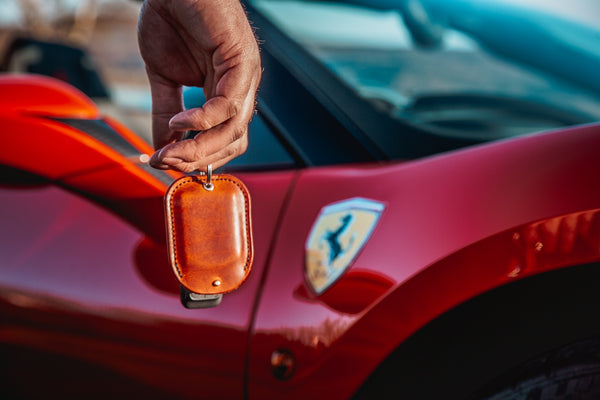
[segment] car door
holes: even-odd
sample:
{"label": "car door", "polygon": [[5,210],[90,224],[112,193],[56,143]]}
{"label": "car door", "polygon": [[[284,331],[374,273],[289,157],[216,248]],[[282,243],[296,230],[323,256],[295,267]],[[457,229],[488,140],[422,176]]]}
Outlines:
{"label": "car door", "polygon": [[139,155],[153,151],[117,122],[102,118],[92,104],[69,86],[43,78],[3,76],[0,93],[3,148],[0,152],[0,330],[2,396],[26,398],[48,396],[102,398],[118,395],[152,398],[243,398],[249,328],[279,216],[295,173],[291,171],[240,173],[253,198],[255,260],[252,274],[240,289],[226,296],[217,308],[189,310],[182,306],[177,282],[169,266],[165,245],[162,197],[173,176],[155,171],[138,162]]}

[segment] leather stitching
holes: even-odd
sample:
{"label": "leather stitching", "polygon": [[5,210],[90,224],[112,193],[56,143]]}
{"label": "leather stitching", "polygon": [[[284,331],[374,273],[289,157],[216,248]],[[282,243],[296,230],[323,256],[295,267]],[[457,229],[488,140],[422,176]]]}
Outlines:
{"label": "leather stitching", "polygon": [[173,195],[179,187],[191,181],[188,179],[184,179],[176,185],[171,189],[169,190],[170,194],[169,199],[170,212],[169,225],[170,234],[173,245],[172,247],[174,263],[179,277],[182,278],[183,276],[182,272],[179,266],[178,260],[177,253],[176,239],[174,226]]}

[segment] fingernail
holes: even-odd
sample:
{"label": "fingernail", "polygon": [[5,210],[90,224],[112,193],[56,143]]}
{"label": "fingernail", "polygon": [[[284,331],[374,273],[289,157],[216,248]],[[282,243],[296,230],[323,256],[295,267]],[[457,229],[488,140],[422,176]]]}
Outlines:
{"label": "fingernail", "polygon": [[162,159],[162,163],[168,165],[176,165],[182,163],[183,161],[182,159],[171,157],[166,157]]}
{"label": "fingernail", "polygon": [[180,131],[185,130],[187,129],[185,124],[180,122],[169,123],[169,127],[171,130]]}
{"label": "fingernail", "polygon": [[177,116],[176,114],[169,122],[169,128],[175,130],[183,130],[187,129],[187,125],[183,122],[185,121],[177,120]]}

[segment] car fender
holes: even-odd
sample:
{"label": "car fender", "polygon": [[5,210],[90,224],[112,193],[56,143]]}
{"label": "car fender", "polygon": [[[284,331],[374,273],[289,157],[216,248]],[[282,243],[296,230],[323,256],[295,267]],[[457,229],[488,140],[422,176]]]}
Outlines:
{"label": "car fender", "polygon": [[[349,397],[383,359],[412,334],[436,317],[478,294],[521,277],[597,259],[597,253],[559,252],[549,266],[541,262],[548,254],[539,251],[539,239],[525,237],[539,227],[568,226],[571,220],[596,221],[600,198],[600,163],[596,150],[600,141],[600,125],[590,125],[505,140],[411,162],[381,166],[323,168],[302,172],[282,223],[255,323],[250,370],[250,395],[259,397],[273,395]],[[385,203],[386,207],[370,239],[347,272],[326,292],[318,296],[311,292],[304,273],[304,245],[312,224],[322,207],[346,199],[362,197]],[[295,355],[297,368],[291,379],[280,381],[273,377],[267,360],[276,349],[287,349]],[[370,287],[376,282],[382,283],[376,295],[362,296],[355,271],[370,278]],[[542,249],[550,250],[552,241],[566,247],[565,230],[558,229],[542,241]],[[594,232],[580,241],[598,239]],[[531,255],[526,264],[517,263]],[[346,286],[355,290],[339,290]]]}

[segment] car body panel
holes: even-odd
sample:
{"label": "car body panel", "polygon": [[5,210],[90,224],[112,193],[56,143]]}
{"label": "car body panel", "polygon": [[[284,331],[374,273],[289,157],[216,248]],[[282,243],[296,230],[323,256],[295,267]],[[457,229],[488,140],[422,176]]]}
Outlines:
{"label": "car body panel", "polygon": [[[302,396],[307,393],[323,398],[339,395],[346,398],[389,353],[413,333],[444,312],[487,290],[510,282],[519,277],[540,273],[550,269],[598,260],[600,233],[597,228],[597,210],[600,205],[600,188],[596,183],[600,177],[596,148],[600,140],[600,125],[591,125],[566,130],[528,136],[454,152],[424,160],[381,167],[347,167],[321,168],[303,172],[294,190],[280,233],[255,323],[250,370],[250,397]],[[370,240],[357,258],[349,272],[321,296],[311,296],[303,273],[304,243],[319,210],[327,204],[359,196],[386,203],[386,208]],[[292,380],[276,383],[265,361],[274,347],[289,349],[297,356],[298,370]],[[353,269],[390,283],[382,286],[378,296],[364,296],[362,306],[344,307],[348,303],[360,303],[362,294],[344,287]],[[565,238],[582,229],[592,246],[577,250]],[[537,253],[552,257],[544,262],[534,262]],[[588,228],[576,228],[578,220],[587,221]]]}
{"label": "car body panel", "polygon": [[[247,337],[253,305],[276,219],[272,211],[281,206],[290,178],[289,173],[269,178],[269,188],[246,178],[246,183],[258,201],[254,211],[257,216],[266,214],[254,224],[257,254],[253,273],[241,290],[229,294],[218,308],[199,311],[184,309],[179,303],[179,287],[170,270],[164,242],[157,242],[140,232],[135,227],[85,199],[50,184],[41,188],[1,188],[0,195],[3,240],[0,252],[3,256],[0,293],[3,318],[1,328],[2,345],[19,346],[104,367],[145,385],[159,389],[159,393],[185,398],[222,396],[230,398],[242,396]],[[197,384],[198,379],[212,381],[214,386],[207,387]],[[93,376],[82,377],[91,387],[96,383]],[[163,215],[159,213],[150,218],[162,221]]]}
{"label": "car body panel", "polygon": [[0,81],[0,85],[3,94],[0,103],[2,113],[10,113],[17,110],[22,114],[59,117],[98,118],[100,114],[95,104],[78,90],[61,81],[39,75],[25,74],[16,74],[7,79],[3,77]]}

